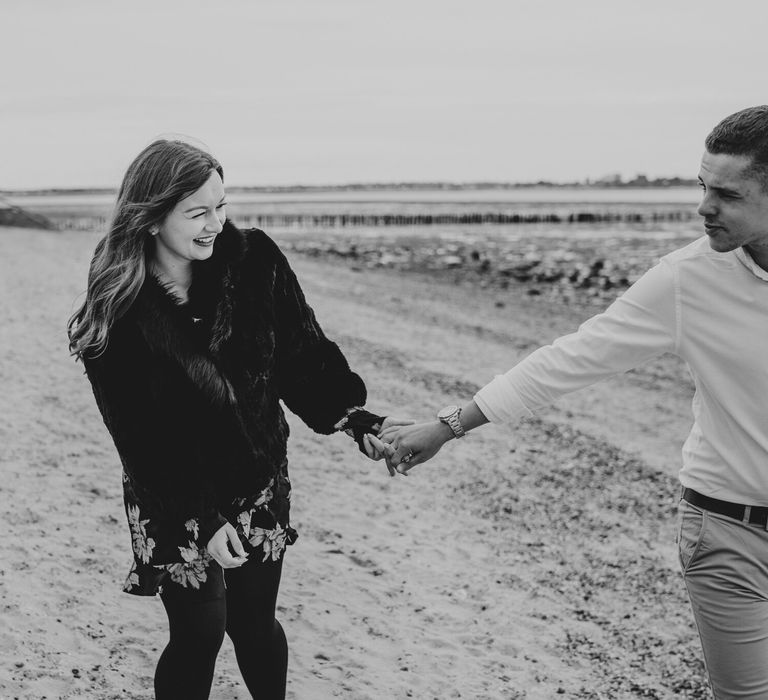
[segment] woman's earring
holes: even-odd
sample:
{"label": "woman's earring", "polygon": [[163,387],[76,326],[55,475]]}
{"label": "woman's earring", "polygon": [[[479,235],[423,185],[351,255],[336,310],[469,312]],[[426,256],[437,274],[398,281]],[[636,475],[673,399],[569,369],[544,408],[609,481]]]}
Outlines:
{"label": "woman's earring", "polygon": [[154,236],[158,235],[159,231],[159,228],[156,226],[154,226],[150,228],[150,233],[153,237]]}

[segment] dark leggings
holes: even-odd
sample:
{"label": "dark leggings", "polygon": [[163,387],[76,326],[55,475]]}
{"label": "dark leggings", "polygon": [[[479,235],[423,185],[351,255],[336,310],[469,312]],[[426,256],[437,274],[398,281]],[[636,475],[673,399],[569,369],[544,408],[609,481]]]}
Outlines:
{"label": "dark leggings", "polygon": [[200,595],[201,591],[173,584],[165,585],[161,598],[168,616],[170,631],[170,640],[159,660],[155,674],[155,692],[157,700],[207,700],[211,688],[216,658],[226,631],[233,643],[239,668],[246,686],[253,697],[262,700],[281,700],[285,697],[287,662],[287,643],[282,627],[275,618],[276,601],[283,560],[262,562],[255,552],[249,561],[241,567],[224,571],[214,562],[209,568],[209,577],[216,577],[204,584],[208,595]]}

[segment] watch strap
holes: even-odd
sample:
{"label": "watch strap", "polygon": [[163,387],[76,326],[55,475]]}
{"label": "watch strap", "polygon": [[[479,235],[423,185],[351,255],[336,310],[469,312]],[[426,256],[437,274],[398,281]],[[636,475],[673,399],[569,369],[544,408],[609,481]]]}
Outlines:
{"label": "watch strap", "polygon": [[466,434],[460,421],[461,408],[456,408],[458,409],[446,417],[439,417],[439,420],[449,426],[457,439],[465,436]]}

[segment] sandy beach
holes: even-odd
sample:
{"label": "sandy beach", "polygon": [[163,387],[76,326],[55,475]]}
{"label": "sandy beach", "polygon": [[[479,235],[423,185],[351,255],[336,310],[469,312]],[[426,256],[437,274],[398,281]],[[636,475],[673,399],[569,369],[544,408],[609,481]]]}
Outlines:
{"label": "sandy beach", "polygon": [[[316,700],[579,698],[708,698],[703,665],[674,546],[680,446],[690,426],[691,384],[680,361],[665,356],[637,370],[571,396],[511,431],[490,426],[453,445],[407,477],[389,478],[383,463],[366,460],[346,436],[317,437],[292,415],[289,459],[294,489],[292,520],[301,537],[287,553],[278,611],[290,643],[289,699]],[[119,462],[80,367],[68,355],[64,325],[85,285],[86,272],[97,234],[0,228],[0,322],[2,329],[0,454],[3,478],[0,482],[0,699],[150,699],[154,664],[165,643],[165,620],[160,600],[128,597],[119,590],[130,563],[130,539],[122,509]],[[437,285],[427,273],[365,268],[290,252],[291,261],[326,333],[336,340],[369,387],[369,407],[376,412],[428,420],[445,403],[466,400],[480,386],[538,346],[572,329],[595,311],[587,305],[553,303],[512,284],[505,289],[445,281]],[[225,640],[214,681],[213,700],[246,700],[230,643]]]}

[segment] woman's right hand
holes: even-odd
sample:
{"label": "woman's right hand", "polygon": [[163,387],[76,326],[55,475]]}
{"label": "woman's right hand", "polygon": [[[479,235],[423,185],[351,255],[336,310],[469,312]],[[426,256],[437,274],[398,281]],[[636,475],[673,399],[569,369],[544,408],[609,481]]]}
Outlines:
{"label": "woman's right hand", "polygon": [[[230,523],[226,523],[212,536],[207,545],[207,550],[214,560],[224,568],[235,568],[240,566],[247,561],[248,555],[245,551],[235,529]],[[228,544],[229,543],[236,556],[232,556]]]}

